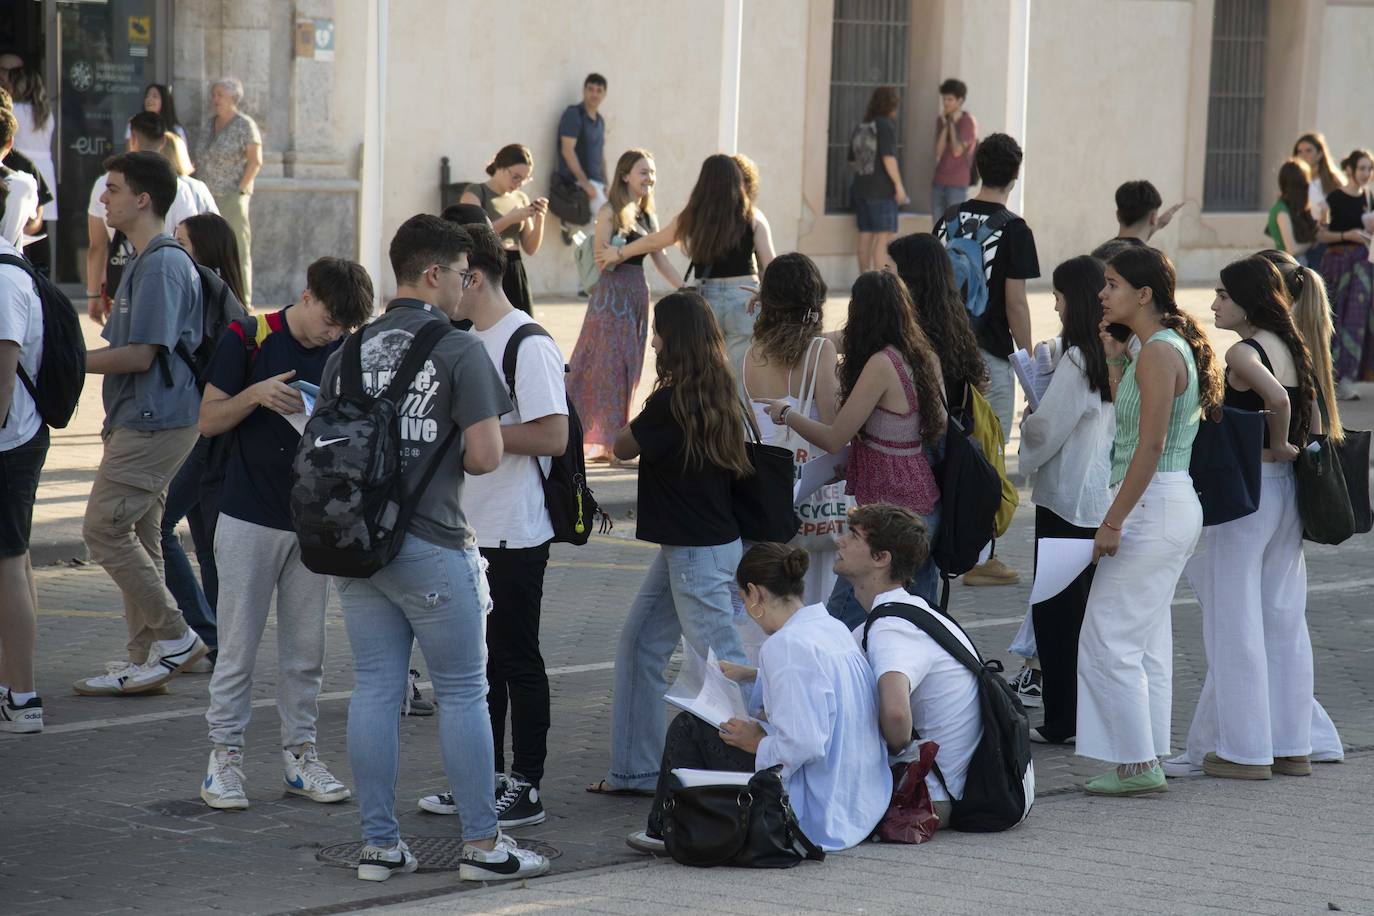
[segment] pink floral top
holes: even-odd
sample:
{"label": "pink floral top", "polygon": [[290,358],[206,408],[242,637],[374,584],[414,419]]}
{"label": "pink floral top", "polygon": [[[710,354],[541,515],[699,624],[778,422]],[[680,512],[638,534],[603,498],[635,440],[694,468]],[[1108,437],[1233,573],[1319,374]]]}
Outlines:
{"label": "pink floral top", "polygon": [[909,370],[894,347],[887,347],[882,351],[892,362],[901,380],[910,408],[906,413],[899,413],[877,406],[853,440],[847,473],[846,493],[854,496],[859,505],[883,502],[904,507],[924,516],[930,515],[941,497],[920,434],[920,416],[916,394]]}

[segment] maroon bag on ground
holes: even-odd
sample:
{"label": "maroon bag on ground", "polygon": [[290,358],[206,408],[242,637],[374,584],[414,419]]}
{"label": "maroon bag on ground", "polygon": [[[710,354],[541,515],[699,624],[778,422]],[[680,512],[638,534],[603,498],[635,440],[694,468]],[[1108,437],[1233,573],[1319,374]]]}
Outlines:
{"label": "maroon bag on ground", "polygon": [[932,770],[938,746],[934,741],[927,741],[920,745],[920,757],[916,760],[893,767],[894,789],[891,801],[875,832],[877,837],[884,842],[908,844],[920,844],[932,839],[940,824],[925,778]]}

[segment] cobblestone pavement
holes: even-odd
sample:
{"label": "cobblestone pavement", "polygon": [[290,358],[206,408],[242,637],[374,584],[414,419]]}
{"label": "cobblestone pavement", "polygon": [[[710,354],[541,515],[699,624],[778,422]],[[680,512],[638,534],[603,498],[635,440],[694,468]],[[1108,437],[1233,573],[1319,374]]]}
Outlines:
{"label": "cobblestone pavement", "polygon": [[[281,793],[273,701],[276,671],[274,623],[263,641],[254,691],[255,720],[245,758],[251,809],[241,813],[211,812],[197,797],[208,748],[203,717],[208,677],[183,675],[165,696],[123,699],[75,698],[68,685],[121,655],[125,638],[118,592],[98,567],[66,564],[40,567],[39,678],[49,725],[42,736],[0,735],[0,837],[0,913],[196,912],[328,912],[461,889],[453,872],[419,873],[376,887],[317,860],[320,849],[358,839],[357,804],[320,805]],[[591,797],[582,788],[605,773],[614,645],[623,618],[654,548],[629,539],[634,525],[622,516],[615,537],[599,537],[583,549],[556,545],[546,586],[544,645],[553,689],[553,726],[544,792],[550,819],[516,835],[555,846],[554,874],[641,863],[623,844],[624,835],[643,826],[644,800]],[[1369,535],[1337,548],[1309,546],[1310,616],[1319,693],[1349,748],[1374,748],[1374,555]],[[1026,610],[1031,560],[1032,512],[1024,503],[998,553],[1027,579],[1021,586],[977,589],[955,585],[951,607],[987,654],[1012,662],[1005,649]],[[97,394],[75,428],[58,436],[39,496],[39,516],[59,556],[71,556],[99,443],[88,414],[100,410]],[[456,820],[417,813],[415,798],[443,788],[434,718],[402,720],[403,750],[398,805],[407,836],[456,836]],[[344,722],[352,676],[347,643],[336,603],[331,603],[328,631],[330,640],[319,726],[320,754],[345,783],[352,782],[344,745]],[[1175,600],[1175,740],[1182,740],[1204,673],[1197,606],[1185,584]],[[1128,844],[1102,845],[1099,834],[1045,816],[1017,831],[1014,843],[1046,844],[1045,866],[1121,854]],[[1076,784],[1097,767],[1058,748],[1035,746],[1040,794],[1076,796]],[[921,856],[921,850],[884,850],[855,857],[883,861],[862,871],[880,879]],[[606,492],[633,495],[633,472],[596,471]],[[550,309],[561,345],[570,352],[576,325],[570,310]],[[1206,795],[1199,793],[1180,824],[1193,831],[1206,830]],[[976,861],[977,840],[959,837],[941,847]],[[645,875],[644,894],[653,894],[675,885],[662,871]],[[1227,881],[1244,880],[1245,868],[1232,856],[1220,861]],[[1310,814],[1285,802],[1272,810],[1273,820]],[[697,906],[712,910],[726,902],[703,895]],[[1367,429],[1371,418],[1367,407],[1350,424]],[[1147,819],[1127,829],[1167,829]],[[994,898],[1016,907],[1010,888]],[[1088,818],[1099,809],[1074,801]],[[643,911],[607,904],[605,912]]]}

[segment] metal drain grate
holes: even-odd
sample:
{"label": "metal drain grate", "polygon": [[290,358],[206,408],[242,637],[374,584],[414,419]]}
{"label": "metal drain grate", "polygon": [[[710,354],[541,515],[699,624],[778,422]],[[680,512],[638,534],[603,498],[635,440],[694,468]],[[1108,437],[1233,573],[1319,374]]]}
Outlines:
{"label": "metal drain grate", "polygon": [[[461,862],[463,843],[460,837],[406,836],[405,841],[418,860],[420,873],[457,870]],[[355,868],[363,845],[361,840],[329,846],[321,849],[316,853],[317,860],[326,865],[345,868]],[[551,860],[561,856],[561,851],[555,846],[534,837],[517,838],[520,848],[536,852]]]}

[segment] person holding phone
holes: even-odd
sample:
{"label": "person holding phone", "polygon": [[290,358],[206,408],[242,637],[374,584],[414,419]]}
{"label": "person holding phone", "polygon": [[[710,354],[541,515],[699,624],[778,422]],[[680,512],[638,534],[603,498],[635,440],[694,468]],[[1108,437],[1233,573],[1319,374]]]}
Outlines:
{"label": "person holding phone", "polygon": [[350,790],[329,772],[315,751],[318,696],[322,682],[329,579],[304,567],[289,512],[290,467],[301,435],[287,417],[304,412],[306,385],[316,393],[326,362],[348,332],[362,325],[372,313],[373,286],[365,269],[351,261],[327,256],[312,263],[300,301],[273,314],[233,322],[221,337],[212,359],[199,415],[201,435],[231,437],[215,539],[215,558],[220,577],[218,593],[218,652],[206,715],[212,749],[199,792],[206,804],[217,809],[247,809],[241,754],[250,717],[253,670],[275,591],[277,597],[278,679],[276,694],[280,718],[285,790],[326,804],[350,798]]}
{"label": "person holding phone", "polygon": [[484,169],[489,177],[486,181],[470,183],[460,198],[461,203],[481,206],[490,219],[493,230],[501,237],[507,265],[501,282],[507,299],[515,306],[528,314],[532,314],[532,298],[521,254],[532,256],[541,248],[549,198],[541,197],[531,200],[520,188],[529,181],[533,167],[533,158],[529,149],[522,144],[508,144],[500,149]]}

